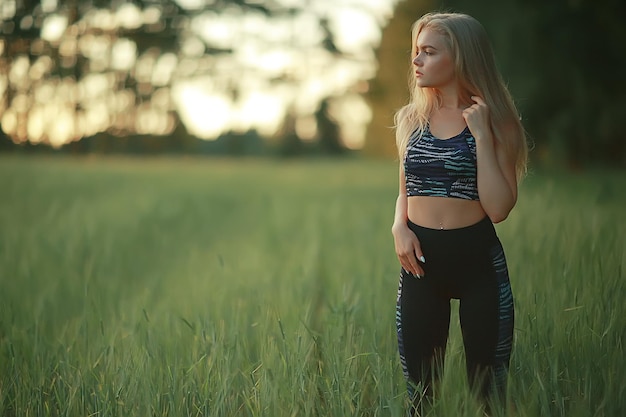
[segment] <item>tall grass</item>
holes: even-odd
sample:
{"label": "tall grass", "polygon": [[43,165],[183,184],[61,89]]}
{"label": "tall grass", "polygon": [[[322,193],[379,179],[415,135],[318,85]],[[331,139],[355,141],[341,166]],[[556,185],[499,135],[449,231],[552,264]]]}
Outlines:
{"label": "tall grass", "polygon": [[[0,221],[0,416],[405,416],[405,388],[397,355],[394,322],[398,269],[390,233],[398,170],[393,163],[360,160],[291,162],[263,160],[139,159],[59,159],[4,157],[0,159],[1,190]],[[509,408],[499,414],[515,416],[620,416],[626,408],[624,261],[626,257],[624,210],[626,173],[596,172],[583,175],[534,174],[523,184],[518,205],[507,221],[496,226],[506,251],[516,303],[515,342],[509,386]],[[459,326],[453,320],[445,373],[431,416],[481,416],[481,409],[467,392]]]}

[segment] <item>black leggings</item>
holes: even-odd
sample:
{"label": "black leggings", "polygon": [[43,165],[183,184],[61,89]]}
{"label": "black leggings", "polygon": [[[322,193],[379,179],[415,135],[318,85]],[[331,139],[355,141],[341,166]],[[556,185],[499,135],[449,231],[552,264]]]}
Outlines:
{"label": "black leggings", "polygon": [[425,261],[421,266],[426,274],[420,280],[402,268],[397,299],[396,321],[399,350],[402,367],[408,382],[408,390],[415,408],[419,407],[424,396],[430,394],[433,379],[437,378],[442,366],[448,335],[450,315],[450,299],[460,299],[459,312],[470,387],[485,398],[494,392],[504,393],[513,337],[514,312],[512,295],[504,252],[491,222],[487,217],[478,223],[467,227],[449,230],[430,229],[407,222],[410,228],[419,238]]}

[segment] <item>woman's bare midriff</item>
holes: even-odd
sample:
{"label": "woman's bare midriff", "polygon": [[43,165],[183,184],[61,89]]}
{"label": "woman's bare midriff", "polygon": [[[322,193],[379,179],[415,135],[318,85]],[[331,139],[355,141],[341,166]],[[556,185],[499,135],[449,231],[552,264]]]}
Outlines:
{"label": "woman's bare midriff", "polygon": [[423,227],[435,229],[453,229],[465,227],[475,224],[484,218],[486,215],[479,201],[467,200],[455,198],[441,197],[412,196],[408,198],[408,217],[411,222]]}

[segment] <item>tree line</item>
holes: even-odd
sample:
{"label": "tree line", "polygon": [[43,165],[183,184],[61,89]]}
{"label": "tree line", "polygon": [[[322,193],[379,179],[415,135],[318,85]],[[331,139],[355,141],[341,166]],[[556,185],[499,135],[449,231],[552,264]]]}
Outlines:
{"label": "tree line", "polygon": [[408,1],[399,4],[391,21],[384,31],[381,45],[378,51],[379,70],[376,78],[372,80],[369,101],[373,109],[374,117],[368,133],[366,150],[371,153],[395,155],[394,137],[391,129],[393,112],[407,101],[408,94],[404,75],[408,72],[410,45],[410,25],[424,13],[435,10],[464,12],[476,17],[489,33],[500,69],[516,101],[532,147],[531,158],[538,164],[567,166],[573,168],[602,164],[626,167],[626,139],[622,122],[626,114],[626,79],[623,74],[626,63],[626,25],[622,22],[626,12],[626,2],[619,0],[482,0]]}
{"label": "tree line", "polygon": [[[373,118],[368,126],[364,152],[371,155],[395,157],[392,114],[408,99],[406,79],[409,63],[411,24],[425,12],[436,10],[460,11],[473,15],[484,25],[492,41],[499,67],[516,101],[532,147],[531,157],[537,164],[564,165],[575,168],[596,164],[626,166],[626,143],[621,122],[626,114],[626,80],[622,72],[626,65],[626,26],[622,23],[626,12],[626,3],[622,0],[436,0],[390,0],[395,6],[395,13],[384,27],[381,42],[376,51],[378,68],[365,93]],[[41,42],[41,23],[47,15],[41,0],[14,0],[15,13],[2,21],[3,48],[0,55],[0,74],[6,79],[0,110],[0,118],[16,97],[28,96],[30,86],[10,79],[11,60],[22,55],[32,64],[44,53],[55,63],[48,70],[47,76],[79,80],[92,70],[90,58],[78,53],[63,51],[59,44]],[[172,152],[249,154],[265,152],[264,142],[257,132],[225,132],[215,143],[207,144],[189,133],[170,103],[159,108],[174,122],[168,124],[167,136],[172,140],[164,141],[152,135],[121,128],[99,130],[63,148],[76,152]],[[181,54],[182,35],[181,24],[203,10],[186,10],[173,0],[132,0],[132,4],[144,12],[156,8],[160,11],[158,20],[135,27],[121,27],[109,36],[126,38],[134,42],[137,57],[156,49],[162,53]],[[303,142],[297,133],[295,115],[287,114],[281,131],[277,133],[279,143],[278,152],[293,154],[313,152],[334,153],[342,151],[340,130],[329,113],[327,104],[321,103],[315,117],[320,138],[313,144]],[[210,7],[217,12],[236,9],[244,13],[254,13],[264,16],[298,16],[307,5],[286,8],[277,1],[215,0]],[[132,71],[116,70],[113,89],[130,93],[132,106],[145,106],[159,89],[168,94],[171,85],[149,86]],[[80,24],[82,18],[96,9],[114,8],[126,3],[113,0],[57,0],[56,7],[68,18],[68,25]],[[327,21],[320,17],[319,24],[325,34],[320,47],[341,59],[342,51],[336,46]],[[233,50],[205,42],[199,54],[205,57],[229,56]],[[0,126],[0,150],[15,149],[13,141],[6,137],[4,126]],[[17,121],[26,130],[27,100],[21,100],[21,112]],[[270,82],[292,84],[298,81],[284,74]],[[91,33],[93,39],[103,35],[102,30]],[[236,98],[240,92],[234,87],[230,93]],[[86,111],[79,102],[75,111]],[[127,116],[122,110],[119,120]]]}
{"label": "tree line", "polygon": [[[293,92],[303,82],[302,75],[287,72],[269,74],[263,81],[257,71],[239,64],[234,57],[237,40],[229,39],[219,19],[235,21],[251,16],[270,25],[274,22],[296,21],[307,11],[301,6],[285,6],[278,1],[217,0],[205,5],[185,6],[175,0],[135,0],[128,2],[113,0],[59,0],[55,2],[36,0],[12,0],[14,8],[6,8],[0,28],[0,119],[0,151],[42,152],[155,154],[169,153],[248,155],[269,153],[283,155],[344,153],[339,128],[327,104],[331,97],[321,100],[316,111],[311,110],[310,118],[315,120],[319,139],[302,141],[296,127],[297,112],[289,107],[282,128],[273,138],[264,137],[255,128],[226,130],[207,140],[199,139],[185,124],[173,97],[177,82],[212,79],[226,99],[236,104],[249,90],[240,80],[255,72],[255,81],[269,90],[279,85]],[[309,12],[306,17],[315,19],[321,34],[319,45],[310,44],[305,47],[330,61],[344,59],[344,54],[335,44],[334,35],[325,16]],[[289,34],[282,33],[277,41],[268,41],[267,49],[304,50]],[[212,38],[199,36],[194,23],[218,34]],[[53,18],[58,21],[56,36],[46,29],[54,29]],[[128,64],[114,54],[121,49]],[[162,61],[170,62],[169,69],[158,68]],[[69,127],[63,133],[54,128],[61,124]],[[207,17],[208,22],[198,23],[197,19]],[[56,108],[51,111],[49,101],[54,101]],[[207,109],[207,119],[212,113]]]}

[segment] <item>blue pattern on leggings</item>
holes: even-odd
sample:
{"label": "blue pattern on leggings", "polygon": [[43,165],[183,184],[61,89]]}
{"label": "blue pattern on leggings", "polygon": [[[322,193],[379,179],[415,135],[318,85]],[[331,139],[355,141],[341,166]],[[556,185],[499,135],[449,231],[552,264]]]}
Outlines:
{"label": "blue pattern on leggings", "polygon": [[493,369],[496,388],[502,391],[506,386],[506,381],[513,339],[514,312],[513,299],[505,256],[502,246],[499,244],[491,249],[491,254],[492,262],[495,271],[498,288],[498,332]]}
{"label": "blue pattern on leggings", "polygon": [[415,394],[414,388],[410,381],[410,377],[408,369],[406,362],[404,346],[403,341],[401,311],[401,300],[402,292],[403,276],[403,272],[401,272],[399,281],[399,285],[397,293],[396,306],[396,327],[397,333],[398,347],[401,365],[405,379],[406,379],[409,398],[413,398]]}
{"label": "blue pattern on leggings", "polygon": [[[501,392],[505,390],[508,370],[513,340],[514,311],[513,298],[505,256],[502,246],[499,243],[491,249],[490,253],[498,287],[498,308],[497,312],[498,328],[497,340],[494,355],[493,369],[495,389]],[[406,361],[403,339],[401,299],[404,274],[403,269],[400,276],[396,302],[396,325],[399,355],[403,374],[407,382],[407,387],[409,398],[415,398],[415,387],[411,380]]]}

